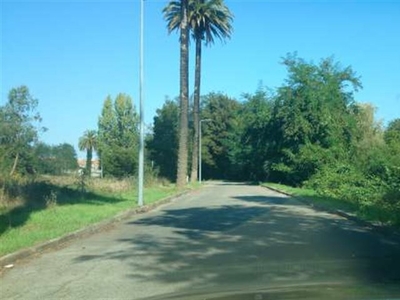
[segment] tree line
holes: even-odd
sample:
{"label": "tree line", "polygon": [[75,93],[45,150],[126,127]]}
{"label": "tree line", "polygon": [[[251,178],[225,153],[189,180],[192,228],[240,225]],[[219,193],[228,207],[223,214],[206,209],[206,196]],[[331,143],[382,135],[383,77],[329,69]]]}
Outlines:
{"label": "tree line", "polygon": [[[55,145],[49,145],[40,140],[40,134],[48,130],[41,126],[42,118],[37,110],[38,100],[31,95],[28,87],[20,86],[10,90],[6,103],[0,107],[0,174],[3,179],[18,176],[25,176],[43,174],[55,175],[72,174],[78,170],[77,155],[73,145],[66,143]],[[98,121],[98,129],[86,130],[79,139],[78,148],[86,151],[86,160],[85,173],[90,176],[92,161],[96,153],[101,161],[101,166],[104,171],[104,175],[121,178],[128,176],[135,176],[137,167],[138,135],[138,117],[130,96],[120,93],[114,100],[108,95],[105,100]]]}
{"label": "tree line", "polygon": [[57,145],[49,145],[40,141],[39,135],[47,129],[41,126],[42,118],[37,110],[38,100],[31,95],[28,87],[24,86],[20,86],[10,90],[6,103],[0,107],[0,174],[3,179],[13,176],[17,174],[21,176],[37,174],[48,174],[59,175],[67,173],[77,168],[77,159],[75,149],[71,144],[65,143]]}
{"label": "tree line", "polygon": [[[146,138],[146,161],[147,171],[156,172],[181,186],[185,184],[187,176],[194,181],[198,173],[198,144],[200,120],[208,119],[212,121],[202,124],[202,141],[203,173],[206,178],[259,181],[271,181],[297,186],[309,186],[324,195],[368,203],[383,201],[385,205],[399,205],[400,177],[400,119],[393,120],[385,127],[374,118],[375,108],[369,104],[356,103],[354,94],[362,87],[361,80],[351,67],[344,67],[331,57],[323,59],[317,63],[305,61],[292,52],[282,59],[282,64],[287,70],[287,78],[279,88],[271,89],[261,86],[253,93],[245,94],[239,100],[222,93],[210,93],[200,98],[201,68],[201,47],[203,42],[208,45],[213,43],[215,37],[223,40],[231,36],[233,16],[222,0],[183,0],[170,2],[163,11],[168,31],[180,30],[181,68],[180,96],[174,100],[168,99],[155,115],[153,125]],[[51,146],[40,143],[39,134],[46,129],[40,126],[41,116],[36,112],[37,100],[31,96],[27,87],[23,86],[11,90],[6,104],[0,107],[0,169],[3,175],[24,174],[35,172],[59,174],[76,165],[76,154],[72,146],[67,144]],[[113,99],[107,95],[99,116],[97,129],[86,131],[79,141],[79,148],[87,153],[86,171],[90,174],[94,151],[98,155],[104,176],[120,177],[135,176],[137,171],[137,156],[139,139],[138,116],[130,96],[120,93]],[[195,90],[193,104],[188,101],[188,85],[189,33],[196,44]]]}
{"label": "tree line", "polygon": [[[362,87],[360,79],[350,67],[343,67],[332,58],[323,59],[318,63],[308,62],[291,53],[281,60],[287,71],[287,78],[282,86],[274,90],[261,86],[254,93],[245,94],[239,100],[222,93],[210,93],[202,97],[199,118],[212,120],[202,125],[202,140],[203,174],[205,178],[250,181],[271,181],[297,186],[307,186],[324,195],[366,204],[399,205],[400,183],[400,119],[391,120],[386,127],[375,119],[373,105],[355,102],[354,93]],[[0,107],[0,148],[2,177],[15,175],[42,174],[64,174],[77,168],[75,148],[70,144],[48,145],[40,141],[39,136],[44,129],[40,124],[41,118],[36,110],[38,101],[31,96],[28,88],[23,86],[10,90],[7,103]],[[93,157],[93,151],[97,152],[106,176],[120,177],[135,176],[137,171],[138,134],[138,117],[131,98],[125,94],[120,94],[113,100],[109,95],[104,101],[99,117],[97,130],[88,130],[79,141],[80,148],[88,150],[88,157]],[[146,138],[146,169],[175,182],[177,176],[180,117],[179,100],[167,99],[162,107],[157,110],[153,125]],[[188,131],[193,140],[194,122],[190,117]],[[197,155],[197,149],[189,146],[188,155]],[[189,163],[187,175],[195,168]],[[190,107],[191,116],[194,109],[193,103]]]}
{"label": "tree line", "polygon": [[[157,162],[163,175],[177,178],[177,186],[183,186],[190,167],[193,180],[197,173],[196,153],[200,119],[204,118],[212,120],[205,128],[205,151],[204,155],[205,172],[209,177],[248,180],[268,180],[297,186],[304,185],[314,188],[321,194],[358,202],[364,205],[393,205],[400,209],[400,161],[398,135],[399,119],[391,121],[385,130],[374,118],[374,106],[354,102],[354,93],[362,88],[360,79],[350,67],[343,68],[332,58],[323,59],[319,64],[305,61],[290,53],[281,61],[288,71],[288,77],[284,85],[269,94],[265,89],[259,89],[254,95],[244,95],[244,103],[223,94],[209,94],[203,98],[202,111],[199,99],[200,81],[201,44],[209,35],[212,41],[215,36],[223,40],[231,35],[233,16],[222,0],[181,0],[170,2],[163,11],[169,32],[175,29],[180,30],[180,89],[179,104],[169,101],[158,111],[154,121],[154,135],[150,144],[152,158]],[[193,120],[189,120],[188,82],[189,32],[196,44],[195,98],[192,110]],[[178,120],[171,121],[169,127],[179,124],[177,129],[165,134],[163,127],[178,109]],[[160,147],[171,155],[167,166],[156,147]],[[171,169],[171,157],[176,158],[177,169],[176,174]],[[158,141],[168,135],[168,147]],[[193,160],[188,162],[188,155],[191,151]],[[174,147],[178,149],[176,155],[172,156]],[[190,134],[189,122],[194,134]]]}
{"label": "tree line", "polygon": [[[400,119],[391,120],[385,128],[374,116],[375,108],[370,104],[356,102],[354,94],[362,87],[361,81],[351,67],[343,67],[331,57],[322,60],[318,63],[308,62],[300,58],[294,53],[283,58],[282,63],[287,69],[287,78],[282,86],[274,90],[261,86],[254,94],[244,94],[240,101],[222,93],[211,93],[202,97],[200,118],[212,120],[203,124],[202,152],[203,162],[203,174],[206,178],[249,181],[269,181],[297,186],[305,186],[310,187],[325,195],[352,201],[361,201],[367,204],[380,201],[400,205]],[[178,101],[167,100],[154,118],[153,136],[148,143],[149,155],[159,169],[160,175],[173,179],[177,176],[174,167],[178,161],[178,151],[180,111]],[[194,131],[194,123],[191,119],[189,129]],[[190,153],[197,152],[190,147]]]}
{"label": "tree line", "polygon": [[139,138],[139,119],[132,101],[131,97],[125,94],[119,93],[114,100],[109,96],[105,99],[101,113],[98,120],[97,136],[95,142],[95,147],[99,156],[104,176],[124,177],[136,175],[138,158],[137,158]]}
{"label": "tree line", "polygon": [[[168,32],[180,31],[180,82],[179,115],[178,156],[176,166],[177,172],[170,170],[170,174],[176,174],[177,185],[181,187],[185,184],[188,173],[189,159],[189,149],[198,149],[199,123],[202,49],[203,41],[207,46],[214,43],[216,37],[222,41],[231,37],[233,16],[223,0],[185,0],[183,1],[170,1],[162,12],[167,24]],[[80,150],[87,150],[87,164],[86,168],[90,173],[92,152],[97,150],[105,172],[114,176],[131,175],[138,162],[128,155],[137,148],[137,138],[133,129],[137,127],[137,120],[133,114],[131,117],[132,123],[127,137],[121,133],[122,127],[104,123],[110,118],[117,120],[119,115],[117,108],[117,102],[112,112],[112,104],[109,98],[104,105],[101,120],[99,120],[97,143],[94,139],[92,144],[88,135],[90,131],[85,133],[80,142]],[[195,42],[195,72],[193,118],[193,131],[189,133],[189,108],[188,95],[189,91],[188,80],[189,46],[189,34]],[[190,164],[191,168],[190,177],[192,181],[196,181],[198,170],[197,151],[191,151],[191,159]],[[129,125],[125,120],[124,125]],[[119,131],[112,129],[117,127]],[[166,155],[160,153],[159,156]],[[128,166],[123,170],[123,166]],[[189,140],[191,143],[189,148]]]}

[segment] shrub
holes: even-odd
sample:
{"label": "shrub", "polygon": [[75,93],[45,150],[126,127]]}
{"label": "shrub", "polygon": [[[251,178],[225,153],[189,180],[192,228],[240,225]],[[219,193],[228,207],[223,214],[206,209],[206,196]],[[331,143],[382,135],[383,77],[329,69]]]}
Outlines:
{"label": "shrub", "polygon": [[380,183],[380,180],[373,177],[368,178],[363,173],[359,171],[353,166],[349,164],[340,164],[342,165],[330,166],[325,166],[307,182],[305,182],[305,186],[313,189],[320,195],[336,198],[358,204],[361,206],[368,206],[378,201],[382,193],[382,187]]}

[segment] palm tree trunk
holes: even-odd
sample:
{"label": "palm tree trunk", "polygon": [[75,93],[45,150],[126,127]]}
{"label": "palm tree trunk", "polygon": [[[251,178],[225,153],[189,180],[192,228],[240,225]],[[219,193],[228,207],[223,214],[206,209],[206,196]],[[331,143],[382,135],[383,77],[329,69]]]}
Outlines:
{"label": "palm tree trunk", "polygon": [[180,115],[179,138],[178,158],[177,175],[177,184],[178,188],[182,188],[186,182],[187,171],[188,155],[188,80],[188,35],[189,31],[188,24],[188,0],[181,0],[182,14],[182,21],[180,27]]}
{"label": "palm tree trunk", "polygon": [[15,172],[16,168],[18,164],[19,158],[19,154],[18,151],[15,157],[11,172],[10,171],[10,176],[12,176]]}
{"label": "palm tree trunk", "polygon": [[199,135],[200,108],[200,98],[201,76],[201,59],[202,41],[200,38],[196,38],[196,53],[195,72],[195,76],[194,99],[194,109],[193,113],[194,127],[194,135],[193,144],[192,159],[191,182],[196,182],[198,178],[198,155],[201,150],[198,143]]}
{"label": "palm tree trunk", "polygon": [[92,149],[90,148],[87,149],[86,167],[86,172],[88,173],[86,173],[89,177],[91,176],[92,162],[92,154],[93,156]]}

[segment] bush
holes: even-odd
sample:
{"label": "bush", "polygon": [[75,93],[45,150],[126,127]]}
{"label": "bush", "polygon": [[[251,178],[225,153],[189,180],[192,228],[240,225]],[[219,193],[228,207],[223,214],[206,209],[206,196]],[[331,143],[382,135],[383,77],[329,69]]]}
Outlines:
{"label": "bush", "polygon": [[[10,209],[14,207],[21,206],[29,207],[33,209],[38,208],[43,208],[47,206],[50,199],[60,201],[71,198],[78,198],[79,194],[74,183],[74,177],[69,178],[64,176],[56,177],[28,177],[12,176],[14,177],[2,178],[0,180],[0,206],[6,209]],[[67,186],[71,184],[71,188]]]}
{"label": "bush", "polygon": [[305,186],[313,189],[320,195],[346,201],[355,205],[358,213],[368,219],[380,221],[384,223],[395,224],[400,224],[400,187],[399,183],[400,179],[399,168],[395,167],[385,167],[385,176],[374,176],[371,174],[367,175],[360,171],[355,166],[348,164],[333,166],[326,166],[309,180],[305,182]]}
{"label": "bush", "polygon": [[377,202],[381,197],[383,190],[380,180],[373,177],[368,178],[361,172],[357,170],[354,166],[347,164],[341,164],[343,165],[331,166],[326,166],[320,171],[312,177],[309,181],[305,182],[305,186],[314,189],[319,194],[325,196],[336,198],[358,204],[361,206],[367,206]]}
{"label": "bush", "polygon": [[15,177],[4,179],[0,182],[2,198],[2,202],[12,206],[15,206],[21,204],[32,206],[40,206],[44,205],[46,198],[51,194],[52,190],[52,186],[44,181],[39,181],[33,178],[29,178],[19,177],[13,176]]}

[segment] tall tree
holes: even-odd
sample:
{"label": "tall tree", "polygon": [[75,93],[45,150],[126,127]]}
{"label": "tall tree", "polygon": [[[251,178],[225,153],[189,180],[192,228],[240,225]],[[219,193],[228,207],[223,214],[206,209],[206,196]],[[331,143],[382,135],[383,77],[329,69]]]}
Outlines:
{"label": "tall tree", "polygon": [[9,175],[12,176],[17,170],[21,159],[30,156],[31,147],[38,139],[38,135],[40,131],[46,129],[38,127],[41,120],[39,113],[36,110],[38,104],[38,100],[32,97],[29,90],[25,85],[20,87],[11,89],[8,95],[8,101],[5,105],[0,107],[0,156],[1,164],[3,169],[8,168]]}
{"label": "tall tree", "polygon": [[375,120],[375,114],[376,108],[372,105],[368,103],[356,103],[353,107],[353,115],[355,120],[356,128],[353,140],[353,144],[355,153],[358,159],[356,160],[362,164],[364,164],[370,160],[371,151],[384,145],[383,130],[381,123]]}
{"label": "tall tree", "polygon": [[[177,19],[180,15],[180,22],[178,22],[180,30],[180,112],[179,135],[178,160],[177,171],[177,186],[180,188],[185,185],[186,181],[188,166],[188,112],[189,108],[188,97],[188,66],[189,54],[188,50],[189,46],[189,35],[188,12],[189,0],[182,0],[178,3],[177,1],[171,1],[171,10],[179,6],[182,8],[176,12],[179,12],[172,17]],[[164,11],[164,15],[167,21],[167,27],[170,33],[177,27],[170,25],[174,22],[168,20],[168,6]]]}
{"label": "tall tree", "polygon": [[389,123],[385,131],[384,136],[385,142],[389,144],[396,143],[400,145],[400,118],[398,118],[389,122]]}
{"label": "tall tree", "polygon": [[190,12],[190,26],[196,45],[195,75],[194,92],[194,108],[193,112],[194,130],[191,177],[192,181],[197,181],[198,167],[198,146],[200,103],[201,73],[202,47],[202,43],[204,40],[206,45],[210,45],[214,43],[214,38],[216,37],[223,41],[231,36],[233,15],[223,1],[224,0],[204,0],[200,1],[190,1],[191,5],[189,10]]}
{"label": "tall tree", "polygon": [[[400,117],[389,122],[384,134],[384,139],[388,146],[388,150],[389,154],[385,160],[386,164],[386,176],[385,181],[389,187],[387,194],[386,193],[385,198],[389,200],[391,199],[393,203],[397,203],[398,207],[400,207]],[[400,217],[399,219],[399,225],[400,223]]]}
{"label": "tall tree", "polygon": [[212,120],[212,122],[205,123],[202,129],[202,147],[203,173],[205,178],[228,179],[235,177],[237,171],[232,161],[233,152],[236,147],[240,147],[237,137],[238,121],[239,121],[238,114],[240,107],[239,102],[221,93],[210,93],[204,97],[202,114],[202,118]]}
{"label": "tall tree", "polygon": [[78,166],[77,161],[76,153],[74,147],[67,143],[60,144],[55,146],[49,145],[43,142],[38,142],[33,148],[33,153],[34,161],[33,166],[36,172],[40,174],[48,174],[59,175],[64,174],[70,171],[76,170]]}
{"label": "tall tree", "polygon": [[272,100],[268,98],[266,89],[260,86],[255,94],[246,94],[240,108],[237,133],[239,139],[237,144],[232,150],[232,152],[237,171],[237,179],[244,180],[267,180],[267,174],[262,162],[266,161],[269,143],[268,128],[271,116]]}
{"label": "tall tree", "polygon": [[[201,72],[202,46],[203,40],[207,46],[213,44],[215,37],[223,41],[231,36],[232,30],[232,26],[233,16],[229,9],[225,4],[223,0],[189,0],[188,7],[188,18],[189,28],[196,45],[195,68],[194,98],[193,117],[194,129],[192,157],[191,181],[197,181],[198,165],[198,144],[200,104]],[[182,21],[181,16],[181,2],[175,1],[171,1],[164,10],[164,16],[168,23],[168,28],[170,31],[178,29]]]}
{"label": "tall tree", "polygon": [[88,176],[92,175],[91,174],[92,164],[93,150],[94,152],[97,148],[97,132],[94,130],[86,130],[84,134],[79,140],[79,149],[82,151],[86,151],[86,171]]}
{"label": "tall tree", "polygon": [[353,93],[362,87],[359,79],[350,67],[343,68],[331,58],[323,59],[319,64],[309,63],[301,59],[297,58],[296,54],[288,54],[283,63],[288,69],[289,77],[284,85],[278,89],[272,112],[271,124],[269,129],[271,146],[269,152],[269,158],[266,164],[273,180],[298,185],[312,176],[319,168],[323,164],[339,159],[343,160],[348,157],[355,134],[356,120],[352,113],[354,102]]}
{"label": "tall tree", "polygon": [[113,106],[113,100],[109,94],[104,101],[102,110],[98,120],[98,153],[103,176],[104,174],[104,166],[107,159],[107,155],[108,151],[107,150],[109,146],[115,144],[116,119]]}
{"label": "tall tree", "polygon": [[[112,143],[115,136],[116,124],[116,118],[113,105],[113,101],[111,96],[107,96],[103,104],[103,108],[102,109],[101,114],[98,120],[99,148],[100,156],[102,147]],[[104,143],[104,145],[101,144]]]}
{"label": "tall tree", "polygon": [[132,155],[137,151],[139,134],[138,129],[138,117],[131,98],[125,94],[118,94],[114,102],[109,95],[104,102],[101,114],[98,120],[98,152],[100,157],[101,165],[103,169],[103,174],[118,177],[123,177],[129,175],[133,175],[137,164],[136,156]]}
{"label": "tall tree", "polygon": [[68,171],[72,170],[76,170],[78,166],[77,163],[77,159],[76,152],[74,148],[71,144],[65,143],[64,143],[54,146],[53,146],[53,151],[56,162],[55,166],[54,166],[56,175],[57,174],[62,174]]}
{"label": "tall tree", "polygon": [[176,176],[177,153],[178,141],[179,107],[177,101],[166,100],[162,108],[157,110],[154,120],[153,134],[152,139],[148,142],[148,146],[150,155],[150,159],[154,161],[159,171],[160,176],[165,177],[171,180],[175,180]]}

